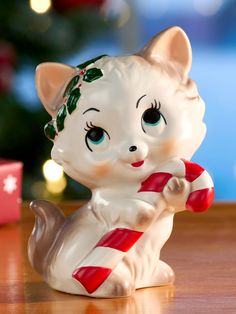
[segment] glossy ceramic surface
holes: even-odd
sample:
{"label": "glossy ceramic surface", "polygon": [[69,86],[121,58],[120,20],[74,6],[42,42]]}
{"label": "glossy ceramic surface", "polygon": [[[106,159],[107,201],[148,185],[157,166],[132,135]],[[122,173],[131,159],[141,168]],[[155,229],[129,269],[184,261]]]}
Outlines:
{"label": "glossy ceramic surface", "polygon": [[31,206],[36,215],[36,224],[29,241],[29,257],[32,265],[45,279],[49,285],[55,289],[70,293],[98,297],[118,297],[131,295],[137,288],[166,285],[174,282],[174,273],[170,266],[160,260],[160,250],[171,234],[174,214],[185,209],[195,212],[202,212],[210,206],[214,197],[213,183],[208,173],[201,167],[190,160],[204,138],[206,129],[203,119],[205,107],[195,84],[188,76],[191,65],[191,47],[188,39],[183,30],[177,27],[172,27],[155,36],[141,51],[133,55],[121,57],[111,57],[103,55],[75,67],[54,63],[44,63],[38,66],[36,74],[36,81],[39,97],[53,119],[45,127],[45,134],[53,141],[52,158],[63,167],[65,172],[74,179],[92,189],[92,197],[88,204],[66,219],[63,213],[56,206],[46,201],[34,201]]}

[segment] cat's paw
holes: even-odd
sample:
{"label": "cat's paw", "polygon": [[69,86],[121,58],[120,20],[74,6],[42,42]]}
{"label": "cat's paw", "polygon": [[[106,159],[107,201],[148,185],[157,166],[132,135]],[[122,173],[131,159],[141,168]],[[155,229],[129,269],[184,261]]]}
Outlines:
{"label": "cat's paw", "polygon": [[168,206],[173,210],[177,209],[178,210],[184,210],[186,202],[191,190],[191,186],[189,182],[185,179],[184,178],[172,177],[168,182],[165,187],[163,191],[163,196]]}
{"label": "cat's paw", "polygon": [[175,275],[174,272],[170,266],[166,263],[162,261],[159,261],[155,270],[155,271],[152,276],[152,280],[156,281],[155,282],[155,285],[159,286],[173,284],[175,279]]}
{"label": "cat's paw", "polygon": [[107,279],[92,295],[93,297],[100,298],[107,298],[126,297],[132,295],[135,289],[134,284],[130,281],[129,281],[127,277],[118,275],[117,273],[113,272]]}
{"label": "cat's paw", "polygon": [[169,193],[174,194],[180,194],[184,192],[186,190],[188,182],[184,178],[172,177],[168,182],[166,187]]}

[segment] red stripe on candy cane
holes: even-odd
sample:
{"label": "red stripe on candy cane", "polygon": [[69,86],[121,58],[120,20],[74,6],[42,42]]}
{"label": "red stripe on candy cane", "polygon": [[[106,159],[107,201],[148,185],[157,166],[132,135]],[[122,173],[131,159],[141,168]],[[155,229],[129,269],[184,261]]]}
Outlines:
{"label": "red stripe on candy cane", "polygon": [[182,159],[180,159],[184,162],[185,168],[185,178],[188,182],[192,182],[200,176],[204,171],[204,169],[199,165],[195,163]]}
{"label": "red stripe on candy cane", "polygon": [[[185,205],[187,210],[194,212],[202,212],[208,209],[212,203],[214,198],[214,189],[212,180],[210,176],[202,167],[195,163],[182,159],[172,164],[168,164],[164,167],[165,171],[158,172],[151,175],[143,182],[141,183],[141,187],[138,192],[156,192],[161,193],[171,177],[176,176],[184,179],[191,183],[192,191],[189,195],[187,201]],[[181,168],[179,163],[180,161],[184,166],[183,173],[181,176]],[[169,173],[168,171],[169,166]]]}
{"label": "red stripe on candy cane", "polygon": [[207,210],[211,205],[213,201],[214,197],[214,188],[212,187],[213,188],[208,188],[200,190],[195,191],[191,193],[190,194],[186,203],[186,208],[191,211],[194,212],[202,212]]}
{"label": "red stripe on candy cane", "polygon": [[165,186],[169,180],[173,175],[169,173],[165,172],[158,172],[150,175],[146,180],[141,183],[141,187],[138,192],[162,192]]}
{"label": "red stripe on candy cane", "polygon": [[105,281],[112,271],[112,269],[102,267],[88,266],[84,266],[86,267],[81,267],[77,269],[73,272],[72,277],[81,283],[87,291],[90,294],[97,290],[98,287]]}
{"label": "red stripe on candy cane", "polygon": [[138,240],[141,236],[142,236],[143,232],[141,232],[124,228],[117,228],[105,234],[97,244],[96,247],[100,246],[105,247],[109,247],[123,252],[127,252]]}
{"label": "red stripe on candy cane", "polygon": [[[93,293],[104,282],[115,267],[122,259],[124,257],[124,253],[131,249],[131,248],[139,239],[142,236],[143,232],[141,232],[125,228],[117,228],[110,231],[103,236],[96,245],[93,249],[88,255],[80,264],[77,269],[73,272],[72,277],[81,283],[87,291],[89,293]],[[104,255],[107,256],[106,267],[100,266],[105,263],[101,261],[101,255],[99,259],[98,253],[99,248],[104,248]],[[96,265],[93,265],[95,261]]]}

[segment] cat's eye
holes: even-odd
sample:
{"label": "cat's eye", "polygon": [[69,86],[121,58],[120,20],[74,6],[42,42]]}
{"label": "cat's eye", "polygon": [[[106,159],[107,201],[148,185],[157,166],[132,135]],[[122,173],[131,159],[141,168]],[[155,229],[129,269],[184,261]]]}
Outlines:
{"label": "cat's eye", "polygon": [[143,114],[142,119],[145,125],[155,126],[160,123],[161,119],[161,115],[158,109],[154,108],[148,108]]}
{"label": "cat's eye", "polygon": [[105,133],[103,129],[99,127],[95,127],[91,129],[90,129],[87,134],[87,137],[90,142],[91,140],[91,143],[97,145],[101,143],[104,139],[105,137]]}
{"label": "cat's eye", "polygon": [[155,105],[152,104],[151,108],[146,109],[142,115],[141,124],[143,131],[149,135],[155,136],[161,133],[165,127],[166,123],[167,124],[165,119],[159,109],[160,109],[160,102],[158,108],[155,100]]}
{"label": "cat's eye", "polygon": [[87,129],[87,133],[85,139],[86,144],[89,150],[92,151],[96,150],[97,151],[102,150],[106,148],[109,140],[109,136],[107,132],[103,129],[100,127],[92,126],[88,131]]}

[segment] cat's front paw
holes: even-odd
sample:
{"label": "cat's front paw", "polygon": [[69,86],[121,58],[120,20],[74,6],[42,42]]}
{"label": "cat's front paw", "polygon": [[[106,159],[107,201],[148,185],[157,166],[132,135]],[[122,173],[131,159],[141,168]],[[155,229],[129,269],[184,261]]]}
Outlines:
{"label": "cat's front paw", "polygon": [[180,194],[184,193],[184,192],[187,188],[188,183],[185,178],[172,177],[168,182],[166,187],[169,193],[174,195],[175,193],[176,195]]}
{"label": "cat's front paw", "polygon": [[184,178],[172,177],[168,182],[163,190],[163,196],[167,204],[170,208],[172,210],[176,211],[185,209],[185,205],[187,200],[190,193],[191,187],[190,183],[185,179]]}
{"label": "cat's front paw", "polygon": [[128,276],[122,276],[118,274],[114,271],[107,279],[91,296],[98,298],[114,298],[131,296],[134,292],[135,288],[134,284],[126,277]]}

